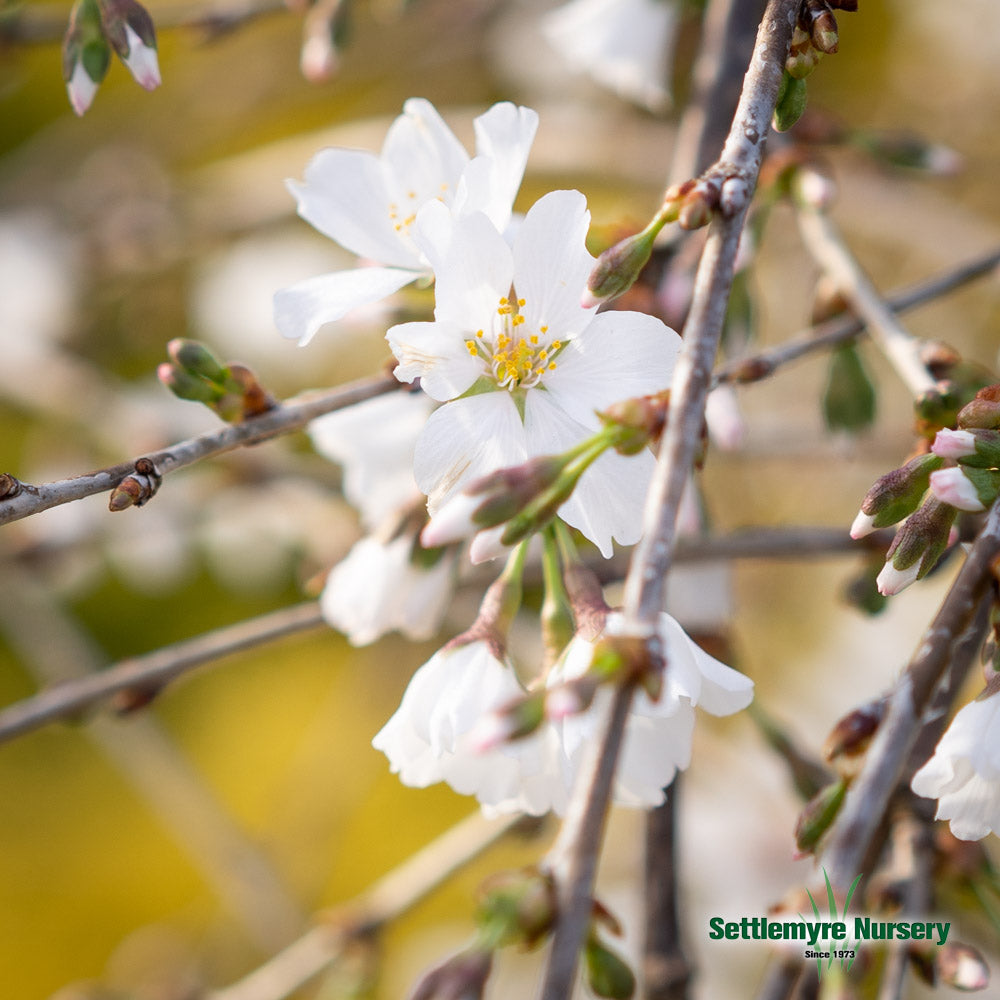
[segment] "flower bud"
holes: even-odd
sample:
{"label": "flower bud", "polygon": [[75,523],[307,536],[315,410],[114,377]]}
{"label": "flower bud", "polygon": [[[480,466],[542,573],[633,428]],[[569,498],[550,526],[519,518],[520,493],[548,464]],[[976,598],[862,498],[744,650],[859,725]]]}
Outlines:
{"label": "flower bud", "polygon": [[881,722],[885,709],[884,700],[880,699],[862,706],[850,712],[836,723],[824,743],[823,751],[825,759],[834,764],[841,776],[853,776],[859,768],[865,753]]}
{"label": "flower bud", "polygon": [[481,939],[486,946],[493,948],[514,944],[529,948],[535,946],[550,933],[557,916],[555,890],[551,878],[536,869],[499,873],[491,877],[481,886],[475,919]]}
{"label": "flower bud", "polygon": [[933,494],[942,502],[964,511],[979,512],[986,510],[993,502],[1000,491],[1000,471],[989,469],[961,466],[955,466],[933,472],[930,477],[930,487]]}
{"label": "flower bud", "polygon": [[516,699],[485,716],[475,725],[470,734],[471,745],[475,752],[484,753],[495,749],[503,744],[531,735],[545,719],[545,691],[539,690]]}
{"label": "flower bud", "polygon": [[[814,46],[813,40],[809,32],[803,30],[800,26],[796,25],[794,29],[785,63],[785,72],[794,79],[799,80],[803,79],[813,71],[823,56],[823,51]],[[779,104],[782,97],[779,91]]]}
{"label": "flower bud", "polygon": [[864,497],[859,513],[852,525],[850,533],[852,538],[858,539],[878,528],[886,527],[903,519],[917,508],[928,487],[931,473],[943,466],[943,458],[933,454],[922,454],[909,461],[902,466],[880,477]]}
{"label": "flower bud", "polygon": [[546,690],[545,703],[545,716],[551,720],[555,721],[584,712],[590,707],[601,681],[597,676],[587,673],[580,677],[554,686]]}
{"label": "flower bud", "polygon": [[879,591],[886,596],[892,596],[930,572],[949,544],[951,528],[956,512],[953,506],[941,502],[932,496],[927,498],[921,507],[910,516],[898,531],[887,554],[887,560],[877,580]]}
{"label": "flower bud", "polygon": [[604,426],[615,426],[622,429],[621,435],[616,438],[614,447],[621,454],[628,455],[637,454],[646,447],[657,443],[665,426],[670,397],[670,389],[655,394],[627,399],[615,403],[597,414]]}
{"label": "flower bud", "polygon": [[962,991],[976,991],[984,989],[988,986],[990,978],[989,967],[976,949],[964,943],[957,942],[942,944],[937,950],[935,963],[938,982]]}
{"label": "flower bud", "polygon": [[182,338],[176,338],[167,343],[167,354],[174,364],[191,375],[199,377],[223,387],[228,377],[228,372],[210,350],[198,341]]}
{"label": "flower bud", "polygon": [[598,259],[588,279],[581,303],[586,309],[618,297],[630,288],[651,256],[655,237],[664,224],[654,219],[652,223],[640,232],[621,241],[603,252]]}
{"label": "flower bud", "polygon": [[133,506],[141,506],[154,496],[163,479],[150,458],[143,457],[136,460],[133,472],[123,478],[111,492],[109,499],[109,511],[118,512]]}
{"label": "flower bud", "polygon": [[635,975],[625,961],[616,953],[603,944],[595,935],[591,935],[584,948],[587,983],[595,995],[616,1000],[628,1000],[634,995],[636,984]]}
{"label": "flower bud", "polygon": [[493,954],[491,950],[473,947],[449,958],[424,975],[414,989],[408,1000],[480,1000],[485,994],[486,983],[491,971]]}
{"label": "flower bud", "polygon": [[848,784],[842,779],[828,785],[817,793],[806,805],[796,821],[795,832],[796,845],[800,854],[804,855],[813,852],[823,835],[833,823],[843,803]]}
{"label": "flower bud", "polygon": [[978,391],[973,399],[960,410],[957,416],[957,423],[960,428],[980,428],[995,429],[1000,428],[1000,384],[988,386]]}
{"label": "flower bud", "polygon": [[64,77],[70,102],[76,114],[82,116],[90,106],[100,84],[106,75],[110,61],[110,50],[102,27],[100,10],[95,0],[78,0],[72,10],[68,27],[63,43],[62,60]]}
{"label": "flower bud", "polygon": [[102,21],[105,35],[136,81],[147,90],[155,89],[161,82],[157,54],[157,47],[154,24],[147,10],[135,0],[100,0]]}
{"label": "flower bud", "polygon": [[772,122],[774,129],[780,132],[788,131],[799,119],[805,110],[807,102],[807,87],[805,81],[799,77],[793,75],[788,69],[787,64],[782,79]]}

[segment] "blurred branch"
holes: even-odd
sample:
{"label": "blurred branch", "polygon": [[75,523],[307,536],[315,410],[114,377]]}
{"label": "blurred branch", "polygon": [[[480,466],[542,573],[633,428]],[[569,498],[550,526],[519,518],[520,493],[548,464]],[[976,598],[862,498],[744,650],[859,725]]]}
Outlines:
{"label": "blurred branch", "polygon": [[0,710],[0,743],[8,742],[18,736],[56,720],[75,716],[83,710],[104,699],[122,692],[140,696],[155,694],[165,685],[187,671],[219,658],[324,624],[318,602],[308,602],[254,618],[120,662],[108,668],[63,682],[32,697]]}
{"label": "blurred branch", "polygon": [[450,829],[377,881],[352,901],[327,914],[321,923],[237,983],[209,993],[207,1000],[280,1000],[290,995],[338,959],[352,942],[369,938],[387,923],[410,910],[431,892],[497,842],[518,828],[529,830],[536,828],[540,821],[518,815],[488,820],[477,811]]}
{"label": "blurred branch", "polygon": [[[779,346],[729,363],[716,370],[714,384],[751,382],[768,377],[780,367],[810,353],[834,347],[849,341],[865,330],[865,321],[853,315],[843,315],[803,331]],[[1000,248],[995,248],[957,267],[951,271],[890,294],[885,298],[884,303],[891,311],[900,312],[919,306],[951,292],[965,284],[994,272],[1000,262]]]}
{"label": "blurred branch", "polygon": [[[140,696],[157,692],[164,686],[192,669],[237,652],[255,648],[271,641],[324,625],[318,602],[306,602],[225,627],[124,660],[85,676],[68,680],[0,710],[0,745],[57,720],[72,718],[97,703],[123,692]],[[674,561],[680,563],[743,558],[809,558],[816,555],[847,554],[886,548],[893,537],[890,530],[873,533],[860,540],[852,540],[844,529],[804,526],[800,527],[743,529],[729,535],[680,540]]]}
{"label": "blurred branch", "polygon": [[957,663],[968,669],[986,630],[986,605],[995,562],[1000,555],[1000,501],[993,506],[984,525],[935,618],[925,632],[908,667],[888,697],[886,713],[867,754],[863,768],[851,786],[841,812],[831,832],[821,860],[835,886],[845,889],[862,870],[875,844],[887,808],[905,770],[922,722],[942,720],[946,710],[934,696],[949,668]]}
{"label": "blurred branch", "polygon": [[206,433],[137,459],[73,478],[37,485],[23,483],[8,474],[0,475],[0,525],[26,517],[56,506],[112,490],[137,470],[137,463],[150,462],[160,477],[203,459],[299,430],[317,417],[400,388],[394,377],[387,374],[364,379],[328,390],[307,394],[282,403],[262,415]]}
{"label": "blurred branch", "polygon": [[[83,730],[125,778],[196,863],[199,871],[257,946],[270,951],[285,944],[301,927],[306,917],[270,863],[221,806],[218,799],[152,716],[133,717],[126,726],[107,719],[93,719]],[[0,627],[25,666],[43,683],[84,676],[99,667],[104,657],[90,638],[32,575],[8,561],[3,565],[4,599],[0,603]]]}
{"label": "blurred branch", "polygon": [[920,358],[922,343],[903,328],[862,269],[843,239],[837,226],[827,213],[800,203],[796,208],[799,227],[807,248],[821,268],[833,281],[850,306],[864,321],[872,338],[915,397],[935,389],[937,383]]}
{"label": "blurred branch", "polygon": [[[677,512],[699,438],[712,370],[725,315],[737,251],[749,199],[757,179],[765,139],[769,130],[799,0],[769,0],[732,125],[719,162],[746,185],[746,199],[727,216],[717,215],[712,222],[696,278],[693,300],[675,373],[668,422],[645,507],[642,539],[635,549],[624,587],[624,631],[652,641],[665,597],[666,575],[671,564]],[[632,683],[617,688],[602,739],[592,743],[590,756],[576,783],[560,835],[547,860],[555,876],[559,915],[541,989],[542,1000],[562,1000],[571,995],[581,945],[591,918],[590,896],[620,748],[633,694]]]}
{"label": "blurred branch", "polygon": [[[241,0],[237,2],[180,3],[154,9],[156,28],[193,28],[202,31],[206,41],[215,39],[264,16],[289,11],[288,5],[282,0]],[[67,11],[64,6],[53,4],[31,4],[0,12],[0,43],[45,44],[61,42],[67,27]]]}

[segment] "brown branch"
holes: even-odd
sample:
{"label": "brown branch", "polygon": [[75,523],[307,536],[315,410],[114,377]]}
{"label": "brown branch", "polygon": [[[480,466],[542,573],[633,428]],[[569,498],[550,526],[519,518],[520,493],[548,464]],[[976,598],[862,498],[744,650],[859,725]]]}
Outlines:
{"label": "brown branch", "polygon": [[985,626],[983,603],[991,584],[993,564],[1000,555],[1000,501],[991,510],[984,525],[935,618],[926,631],[908,667],[889,695],[885,714],[859,776],[855,779],[823,852],[822,862],[834,886],[844,890],[862,870],[877,841],[887,808],[904,772],[922,723],[940,719],[942,707],[934,695],[950,666],[956,661],[970,663],[983,637]]}
{"label": "brown branch", "polygon": [[832,218],[824,211],[800,204],[797,213],[800,231],[808,250],[854,310],[865,322],[872,338],[914,396],[918,397],[935,388],[937,383],[920,358],[921,342],[902,327],[848,248]]}
{"label": "brown branch", "polygon": [[[735,117],[720,160],[722,171],[741,180],[745,199],[731,202],[732,215],[716,217],[711,225],[699,268],[682,351],[675,372],[669,419],[645,508],[643,537],[636,548],[625,584],[624,607],[625,630],[652,641],[665,596],[665,580],[672,558],[676,516],[699,438],[712,367],[723,323],[739,240],[751,192],[756,184],[765,138],[769,130],[798,3],[794,0],[770,0],[761,25]],[[578,777],[568,815],[553,854],[559,915],[542,984],[541,1000],[562,1000],[571,995],[580,948],[590,920],[589,899],[619,752],[633,692],[631,684],[616,690],[609,723],[602,738],[591,746],[590,766]]]}
{"label": "brown branch", "polygon": [[320,392],[310,393],[285,402],[262,415],[203,434],[150,454],[84,475],[39,485],[23,483],[7,474],[0,476],[0,525],[26,517],[56,506],[112,490],[135,472],[137,463],[149,460],[160,477],[203,459],[299,430],[317,417],[397,389],[401,386],[392,375],[380,375]]}
{"label": "brown branch", "polygon": [[387,923],[409,911],[435,889],[501,839],[518,829],[531,830],[537,828],[539,820],[518,815],[488,821],[477,811],[454,826],[380,879],[351,902],[338,907],[296,941],[238,982],[208,993],[207,1000],[280,1000],[292,994],[337,960],[352,942],[369,938]]}
{"label": "brown branch", "polygon": [[34,696],[0,710],[0,744],[51,722],[75,716],[92,705],[122,692],[142,696],[152,694],[184,673],[219,658],[324,624],[318,603],[308,602],[215,630],[195,638],[161,648],[148,654],[129,658],[103,670],[61,683]]}
{"label": "brown branch", "polygon": [[[716,370],[713,384],[753,382],[769,376],[781,366],[811,353],[835,347],[850,341],[865,331],[865,322],[852,314],[835,318],[801,332],[781,345],[755,355],[733,361]],[[885,299],[885,305],[895,312],[904,312],[940,297],[971,281],[994,272],[1000,262],[1000,247],[989,251],[941,275],[889,294]]]}

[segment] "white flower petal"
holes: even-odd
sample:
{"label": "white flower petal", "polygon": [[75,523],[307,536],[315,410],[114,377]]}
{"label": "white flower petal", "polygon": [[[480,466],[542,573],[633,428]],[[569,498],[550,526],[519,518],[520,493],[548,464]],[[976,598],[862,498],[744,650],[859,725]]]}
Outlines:
{"label": "white flower petal", "polygon": [[82,60],[75,64],[71,77],[67,83],[67,90],[71,105],[78,116],[82,116],[90,107],[100,84],[92,79],[83,66]]}
{"label": "white flower petal", "polygon": [[430,199],[443,198],[449,203],[454,196],[457,183],[469,159],[467,152],[430,102],[421,98],[411,98],[405,102],[402,115],[395,120],[387,133],[382,152],[382,160],[386,167],[394,198],[400,205],[407,204],[414,212]]}
{"label": "white flower petal", "polygon": [[594,316],[594,310],[582,308],[581,297],[596,260],[586,250],[585,241],[591,219],[584,196],[576,191],[553,191],[536,201],[519,227],[513,244],[514,282],[518,297],[526,300],[522,311],[529,326],[536,330],[547,326],[549,335],[564,341],[578,334]]}
{"label": "white flower petal", "polygon": [[[559,510],[559,517],[579,530],[598,547],[605,559],[613,553],[612,538],[623,544],[633,544],[641,536],[643,504],[655,462],[648,450],[633,456],[623,456],[613,452],[604,454],[584,473],[572,494]],[[592,432],[568,416],[548,392],[530,391],[525,402],[525,428],[530,456],[566,451],[579,443]]]}
{"label": "white flower petal", "polygon": [[433,402],[421,393],[397,390],[331,413],[310,422],[309,432],[313,445],[319,453],[344,467],[343,490],[348,501],[360,511],[363,523],[371,530],[378,528],[387,517],[421,498],[413,474],[413,457],[417,439],[434,408]]}
{"label": "white flower petal", "polygon": [[432,414],[418,440],[414,460],[414,472],[418,486],[428,497],[428,509],[432,515],[467,482],[494,470],[523,463],[527,457],[524,429],[510,393],[499,391],[470,396],[447,403]]}
{"label": "white flower petal", "polygon": [[597,315],[557,358],[555,370],[546,374],[544,386],[561,407],[583,426],[595,428],[600,425],[593,413],[621,400],[654,393],[669,388],[682,339],[655,317],[635,312],[610,310]]}
{"label": "white flower petal", "polygon": [[288,187],[298,203],[298,214],[325,235],[357,255],[386,265],[418,270],[424,267],[414,246],[403,239],[394,227],[406,217],[402,206],[397,206],[397,219],[390,216],[394,199],[383,163],[371,152],[329,147],[319,152],[306,167],[304,184],[289,180]]}
{"label": "white flower petal", "polygon": [[354,309],[379,301],[417,279],[421,272],[396,268],[367,267],[351,270],[335,272],[310,278],[278,291],[274,297],[274,321],[279,330],[285,338],[297,340],[301,346],[307,344],[324,324],[335,322]]}
{"label": "white flower petal", "polygon": [[438,321],[453,324],[469,336],[481,329],[490,331],[498,316],[499,299],[508,295],[513,275],[513,262],[510,248],[492,223],[480,212],[456,220],[441,202],[430,202],[419,212],[415,239],[431,266],[435,276],[435,316]]}
{"label": "white flower petal", "polygon": [[483,195],[469,197],[465,211],[479,210],[483,212],[500,232],[504,231],[510,221],[512,207],[522,180],[528,156],[538,125],[538,114],[531,109],[505,102],[496,104],[474,121],[477,157],[489,163],[487,186]]}
{"label": "white flower petal", "polygon": [[408,383],[419,377],[422,389],[434,399],[442,402],[453,399],[468,390],[482,373],[482,361],[470,354],[464,342],[462,332],[447,322],[412,322],[391,327],[386,336],[389,346],[399,363],[393,371],[397,379]]}

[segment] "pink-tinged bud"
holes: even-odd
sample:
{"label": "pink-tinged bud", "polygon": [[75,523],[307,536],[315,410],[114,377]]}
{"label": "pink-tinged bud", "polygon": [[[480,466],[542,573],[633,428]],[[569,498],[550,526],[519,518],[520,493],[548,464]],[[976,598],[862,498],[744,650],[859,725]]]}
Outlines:
{"label": "pink-tinged bud", "polygon": [[954,507],[942,502],[932,495],[928,497],[919,509],[913,513],[899,529],[887,554],[886,564],[877,579],[878,590],[885,596],[890,596],[899,592],[911,583],[927,574],[935,565],[947,546],[956,512]]}
{"label": "pink-tinged bud", "polygon": [[837,185],[831,176],[812,166],[795,169],[792,181],[792,195],[798,203],[821,212],[829,210],[836,199],[837,191]]}
{"label": "pink-tinged bud", "polygon": [[590,707],[600,683],[599,679],[590,674],[585,674],[580,677],[552,687],[545,694],[545,714],[550,720],[557,721],[581,713]]}
{"label": "pink-tinged bud", "polygon": [[421,545],[427,548],[433,548],[460,541],[476,531],[474,514],[483,503],[483,497],[479,495],[471,496],[463,490],[446,502],[431,518],[421,532],[420,539]]}
{"label": "pink-tinged bud", "polygon": [[497,527],[481,531],[473,538],[469,551],[470,562],[476,565],[507,555],[510,551],[509,547],[503,544],[502,537],[504,529],[502,525]]}
{"label": "pink-tinged bud", "polygon": [[931,454],[922,454],[879,478],[865,496],[851,530],[852,537],[857,538],[876,528],[886,527],[900,521],[916,510],[928,487],[931,472],[940,468],[944,461],[941,457]]}
{"label": "pink-tinged bud", "polygon": [[874,517],[863,512],[859,512],[851,526],[850,531],[851,538],[856,540],[866,536],[876,530],[875,521]]}
{"label": "pink-tinged bud", "polygon": [[156,48],[146,44],[130,26],[126,24],[125,31],[128,47],[128,53],[122,60],[136,81],[146,90],[152,90],[161,84],[161,79]]}
{"label": "pink-tinged bud", "polygon": [[989,985],[990,976],[989,967],[976,949],[963,943],[943,944],[937,951],[935,964],[939,982],[962,991],[976,991],[984,989]]}
{"label": "pink-tinged bud", "polygon": [[84,67],[82,62],[78,62],[74,68],[71,78],[67,83],[67,92],[74,111],[78,116],[82,116],[90,107],[100,84],[92,80]]}
{"label": "pink-tinged bud", "polygon": [[930,478],[930,488],[934,495],[942,502],[964,511],[973,512],[983,512],[996,496],[1000,483],[1000,473],[994,473],[990,470],[965,469],[961,467],[952,467],[935,471]]}
{"label": "pink-tinged bud", "polygon": [[425,974],[417,984],[408,1000],[452,1000],[457,997],[466,1000],[480,1000],[485,994],[486,984],[491,971],[493,952],[488,949],[473,948],[451,957]]}
{"label": "pink-tinged bud", "polygon": [[931,448],[933,453],[945,459],[957,460],[976,453],[975,436],[969,430],[959,430],[943,429],[938,431]]}
{"label": "pink-tinged bud", "polygon": [[327,29],[308,36],[304,41],[300,55],[300,69],[304,78],[311,83],[322,83],[331,79],[335,74],[339,65],[338,54]]}
{"label": "pink-tinged bud", "polygon": [[896,595],[916,581],[920,574],[920,564],[917,563],[903,570],[896,569],[891,562],[887,562],[877,577],[876,582],[879,593],[886,597]]}

